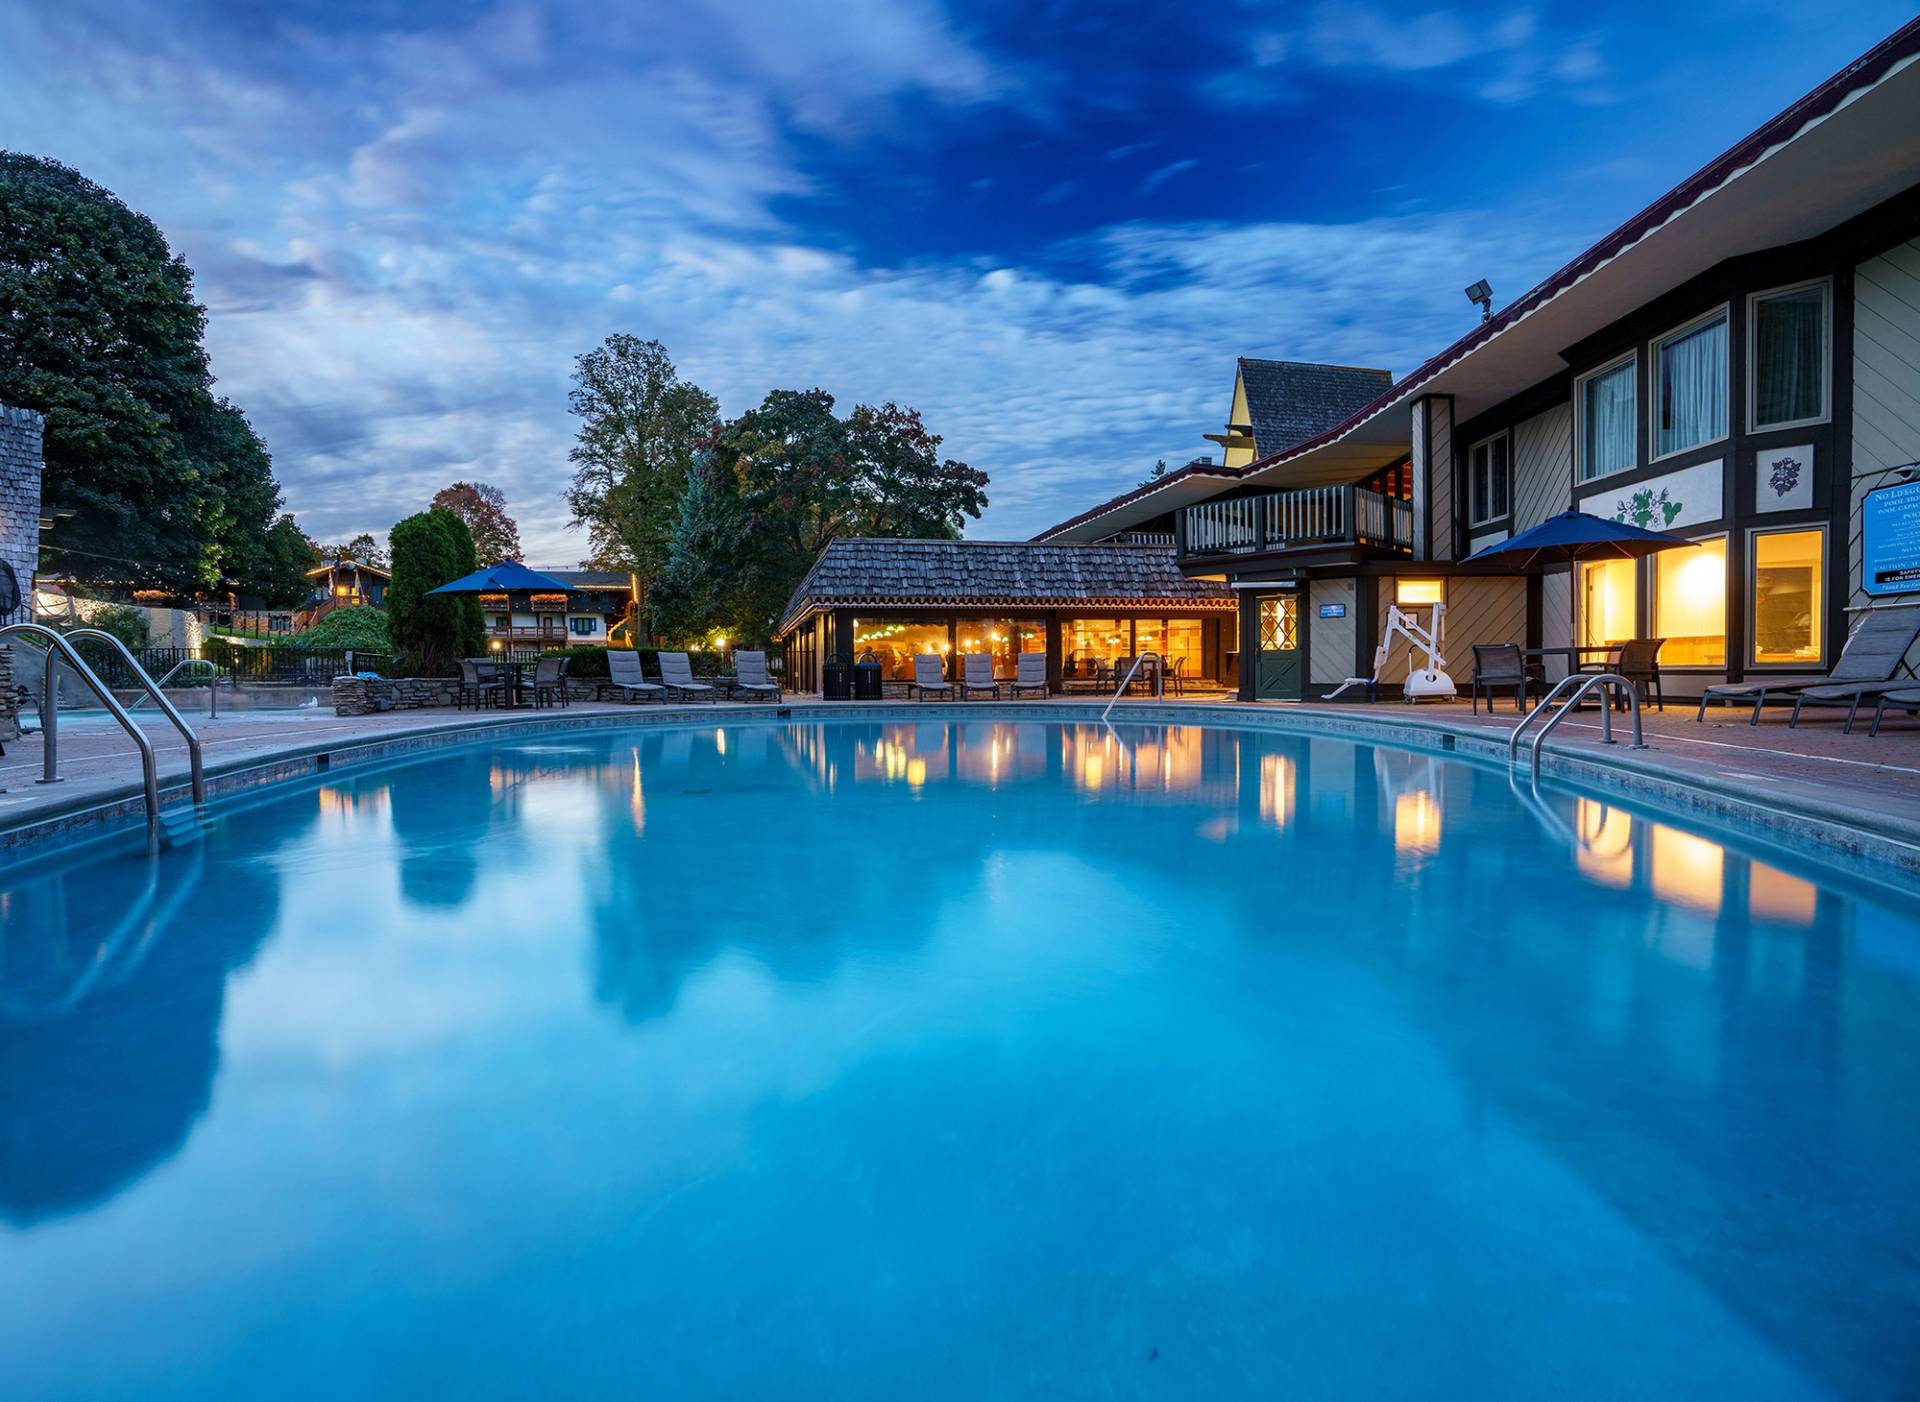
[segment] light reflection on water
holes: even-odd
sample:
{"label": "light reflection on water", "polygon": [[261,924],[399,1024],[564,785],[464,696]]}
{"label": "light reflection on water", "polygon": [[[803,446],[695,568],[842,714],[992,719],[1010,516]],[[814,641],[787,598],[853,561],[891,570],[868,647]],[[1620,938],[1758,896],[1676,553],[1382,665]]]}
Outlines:
{"label": "light reflection on water", "polygon": [[980,1396],[1017,1379],[1055,1395],[1093,1394],[1158,1348],[1154,1386],[1171,1397],[1440,1390],[1600,1396],[1720,1387],[1750,1396],[1901,1391],[1912,1380],[1920,978],[1913,911],[1590,797],[1548,797],[1573,845],[1516,806],[1500,775],[1451,761],[1297,736],[944,721],[667,731],[463,751],[294,792],[225,815],[205,843],[149,862],[116,856],[0,876],[0,1291],[0,1356],[20,1362],[12,1395],[318,1395],[497,1390],[502,1375],[598,1394],[645,1375],[661,1394],[779,1395],[812,1378],[837,1395]]}

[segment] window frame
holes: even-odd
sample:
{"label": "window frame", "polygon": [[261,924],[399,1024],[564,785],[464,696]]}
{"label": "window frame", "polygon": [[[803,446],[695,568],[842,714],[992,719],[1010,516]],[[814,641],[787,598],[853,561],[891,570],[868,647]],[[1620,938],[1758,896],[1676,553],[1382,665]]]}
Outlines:
{"label": "window frame", "polygon": [[[1662,672],[1708,675],[1728,674],[1736,666],[1731,647],[1733,632],[1727,626],[1726,613],[1731,601],[1731,573],[1734,563],[1731,530],[1721,529],[1684,537],[1691,543],[1703,545],[1716,540],[1724,542],[1723,556],[1722,637],[1726,644],[1726,655],[1721,664],[1699,663],[1670,663],[1659,659],[1658,664]],[[1661,636],[1659,558],[1662,551],[1646,556],[1643,567],[1647,592],[1643,613],[1647,621],[1646,630],[1649,636]]]}
{"label": "window frame", "polygon": [[[1651,338],[1648,343],[1648,416],[1646,422],[1648,433],[1648,466],[1728,442],[1732,435],[1735,417],[1732,411],[1731,302],[1722,303]],[[1726,378],[1723,384],[1726,430],[1718,436],[1662,453],[1659,449],[1660,377],[1659,352],[1664,343],[1676,340],[1716,320],[1725,320],[1729,346]]]}
{"label": "window frame", "polygon": [[[1748,294],[1746,301],[1745,352],[1746,415],[1744,420],[1747,432],[1753,434],[1783,431],[1830,423],[1832,418],[1834,341],[1833,326],[1834,294],[1832,276],[1825,276],[1764,289]],[[1819,288],[1823,296],[1823,334],[1821,410],[1816,416],[1761,425],[1757,419],[1757,308],[1761,300],[1810,289]]]}
{"label": "window frame", "polygon": [[1802,662],[1763,662],[1757,660],[1757,621],[1755,576],[1758,565],[1755,544],[1757,537],[1773,534],[1804,534],[1817,531],[1821,538],[1819,589],[1823,613],[1828,605],[1831,535],[1827,520],[1809,522],[1770,524],[1747,527],[1744,532],[1744,670],[1778,674],[1825,674],[1832,654],[1831,631],[1824,616],[1819,621],[1821,643],[1818,658]]}
{"label": "window frame", "polygon": [[[1469,445],[1467,452],[1467,523],[1470,530],[1476,530],[1512,518],[1513,454],[1511,429],[1502,429]],[[1474,456],[1483,448],[1488,448],[1497,441],[1502,441],[1506,444],[1504,469],[1506,480],[1504,510],[1492,515],[1477,515]]]}
{"label": "window frame", "polygon": [[[1619,474],[1635,470],[1640,466],[1638,432],[1640,425],[1638,398],[1644,381],[1639,372],[1640,353],[1637,346],[1575,378],[1573,397],[1574,445],[1574,467],[1576,484],[1581,486]],[[1613,373],[1624,365],[1632,365],[1635,400],[1633,416],[1634,440],[1630,463],[1603,473],[1589,475],[1585,473],[1586,459],[1584,388],[1588,381]]]}

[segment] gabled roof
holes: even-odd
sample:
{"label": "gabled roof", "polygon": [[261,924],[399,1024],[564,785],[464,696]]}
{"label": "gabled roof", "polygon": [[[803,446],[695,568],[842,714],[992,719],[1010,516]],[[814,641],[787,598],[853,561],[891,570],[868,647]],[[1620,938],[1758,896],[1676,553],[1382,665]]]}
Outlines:
{"label": "gabled roof", "polygon": [[1232,609],[1235,597],[1224,584],[1188,578],[1179,571],[1174,548],[1161,546],[848,538],[832,540],[790,598],[777,630],[782,635],[819,610],[842,607],[877,606],[938,609],[1090,606],[1132,607],[1145,602],[1159,602],[1182,608]]}
{"label": "gabled roof", "polygon": [[369,563],[348,558],[324,560],[305,572],[307,577],[312,578],[329,573],[337,569],[361,571],[387,580],[391,580],[391,572],[386,568]]}
{"label": "gabled roof", "polygon": [[1394,378],[1388,370],[1240,357],[1237,368],[1246,401],[1257,455],[1275,454],[1339,424],[1391,387]]}
{"label": "gabled roof", "polygon": [[541,571],[578,589],[599,590],[614,589],[625,590],[631,588],[631,578],[627,572],[587,570],[556,570]]}

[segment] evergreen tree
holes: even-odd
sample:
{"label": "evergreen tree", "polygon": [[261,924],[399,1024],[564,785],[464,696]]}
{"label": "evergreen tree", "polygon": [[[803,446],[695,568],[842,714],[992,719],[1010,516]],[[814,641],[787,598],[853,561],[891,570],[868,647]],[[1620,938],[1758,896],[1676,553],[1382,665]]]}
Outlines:
{"label": "evergreen tree", "polygon": [[404,519],[391,529],[392,578],[385,598],[393,647],[405,654],[408,663],[419,676],[452,675],[460,658],[478,655],[485,647],[484,620],[477,597],[469,595],[432,595],[428,592],[475,570],[478,566],[472,535],[459,517],[445,510],[430,510]]}

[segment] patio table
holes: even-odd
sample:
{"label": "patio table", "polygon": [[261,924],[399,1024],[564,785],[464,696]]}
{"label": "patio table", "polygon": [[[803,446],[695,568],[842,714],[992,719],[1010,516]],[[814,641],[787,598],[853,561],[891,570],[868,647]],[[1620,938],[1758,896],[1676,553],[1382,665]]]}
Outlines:
{"label": "patio table", "polygon": [[511,706],[518,707],[525,702],[525,670],[535,665],[532,661],[508,659],[493,657],[466,658],[478,668],[491,668],[506,678]]}

